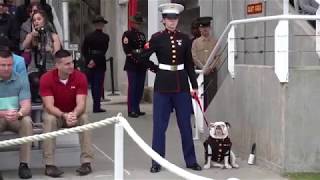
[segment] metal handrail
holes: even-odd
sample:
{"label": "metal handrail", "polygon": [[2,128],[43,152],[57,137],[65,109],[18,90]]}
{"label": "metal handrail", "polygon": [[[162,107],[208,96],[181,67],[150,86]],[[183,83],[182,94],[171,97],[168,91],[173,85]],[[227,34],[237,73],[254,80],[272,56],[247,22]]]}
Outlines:
{"label": "metal handrail", "polygon": [[312,15],[293,15],[290,14],[286,15],[279,15],[263,17],[252,18],[248,19],[234,20],[229,22],[227,26],[222,33],[217,42],[216,45],[210,54],[205,65],[204,64],[203,71],[204,73],[208,73],[212,67],[216,66],[217,65],[217,61],[216,60],[215,62],[213,57],[215,57],[221,45],[223,40],[229,31],[232,26],[240,24],[244,24],[256,22],[260,22],[278,20],[320,20],[320,16]]}

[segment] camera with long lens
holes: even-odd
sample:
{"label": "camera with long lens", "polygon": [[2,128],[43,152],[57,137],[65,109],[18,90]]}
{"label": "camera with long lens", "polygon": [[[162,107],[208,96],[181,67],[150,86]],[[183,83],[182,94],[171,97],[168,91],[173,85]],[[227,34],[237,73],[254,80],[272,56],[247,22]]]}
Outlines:
{"label": "camera with long lens", "polygon": [[32,103],[36,103],[37,104],[42,102],[41,98],[39,94],[39,86],[40,78],[46,71],[46,58],[45,54],[46,34],[46,28],[44,27],[34,29],[39,33],[39,35],[36,39],[38,45],[35,51],[35,54],[37,54],[35,57],[34,62],[35,60],[35,65],[38,70],[37,72],[33,72],[29,74],[29,80],[31,92],[31,99]]}
{"label": "camera with long lens", "polygon": [[39,27],[41,28],[37,28],[36,31],[40,34],[44,34],[46,31],[44,27]]}

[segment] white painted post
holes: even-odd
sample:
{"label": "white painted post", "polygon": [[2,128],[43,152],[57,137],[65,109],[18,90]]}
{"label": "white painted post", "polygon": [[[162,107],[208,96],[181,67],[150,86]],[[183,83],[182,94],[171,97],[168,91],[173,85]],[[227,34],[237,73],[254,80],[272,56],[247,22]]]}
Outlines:
{"label": "white painted post", "polygon": [[[201,95],[204,93],[204,75],[202,70],[197,72],[199,73],[199,75],[197,80],[198,84],[198,91],[200,98],[199,96],[200,103],[203,109],[204,107],[204,96]],[[202,132],[203,134],[204,130],[204,126],[203,128],[204,120],[203,113],[202,113],[200,108],[198,105],[198,119],[197,117],[198,121],[197,126],[198,132]]]}
{"label": "white painted post", "polygon": [[69,32],[70,34],[69,23],[69,2],[66,0],[64,0],[62,3],[63,22],[63,45],[65,49],[69,49],[70,36]]}
{"label": "white painted post", "polygon": [[[318,20],[316,20],[316,51],[318,55],[319,58],[320,56],[320,21]],[[320,16],[320,5],[319,8],[317,10],[316,15],[319,16]],[[320,3],[320,1],[316,1],[319,3]]]}
{"label": "white painted post", "polygon": [[289,60],[289,25],[288,20],[280,20],[275,30],[275,57],[275,72],[278,78],[281,83],[285,83],[288,82],[289,72],[288,62]]}
{"label": "white painted post", "polygon": [[[153,34],[158,31],[159,31],[159,14],[158,10],[159,4],[158,0],[151,0],[153,1],[148,1],[148,39],[150,39],[152,35]],[[155,76],[155,74],[149,71],[147,71],[147,83],[149,87],[153,87]],[[156,57],[154,53],[149,59],[155,63],[157,62],[157,58]]]}
{"label": "white painted post", "polygon": [[283,0],[283,12],[284,16],[285,14],[289,14],[289,0]]}
{"label": "white painted post", "polygon": [[[197,102],[193,99],[192,98],[192,103],[194,112],[195,124],[194,135],[193,140],[199,140],[199,132],[203,132],[203,124],[204,118],[200,108]],[[204,91],[204,87],[203,82],[204,82],[204,78],[202,70],[196,70],[196,73],[199,74],[198,79],[197,77],[198,88],[198,92],[200,97],[199,98],[201,106],[204,107],[203,104],[204,104],[203,101],[204,99],[202,95]],[[189,81],[190,87],[191,89],[191,84]]]}
{"label": "white painted post", "polygon": [[123,172],[124,168],[124,133],[122,125],[120,123],[116,123],[115,126],[115,136],[114,143],[115,141],[114,162],[114,179],[117,180],[123,180],[124,178]]}
{"label": "white painted post", "polygon": [[235,39],[235,27],[233,24],[228,34],[228,70],[232,78],[235,78],[235,71],[234,67],[235,55],[236,48]]}

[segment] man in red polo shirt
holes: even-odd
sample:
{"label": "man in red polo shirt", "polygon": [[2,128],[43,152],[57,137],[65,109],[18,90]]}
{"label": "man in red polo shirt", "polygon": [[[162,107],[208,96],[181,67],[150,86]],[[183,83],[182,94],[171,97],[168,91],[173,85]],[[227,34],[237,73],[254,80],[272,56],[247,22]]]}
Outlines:
{"label": "man in red polo shirt", "polygon": [[[43,74],[40,80],[40,94],[42,98],[44,106],[43,121],[44,119],[44,133],[55,131],[60,128],[66,128],[86,124],[89,122],[85,112],[86,108],[86,101],[88,88],[86,76],[82,73],[74,69],[74,64],[70,53],[65,50],[60,50],[55,53],[55,59],[56,69]],[[81,147],[81,167],[76,170],[80,175],[86,175],[92,172],[91,163],[93,156],[91,145],[91,136],[89,131],[84,132],[79,134],[79,136]],[[54,155],[55,139],[48,139],[44,141],[44,153],[43,153],[45,165],[45,175],[52,177],[59,177],[64,173],[54,165]]]}

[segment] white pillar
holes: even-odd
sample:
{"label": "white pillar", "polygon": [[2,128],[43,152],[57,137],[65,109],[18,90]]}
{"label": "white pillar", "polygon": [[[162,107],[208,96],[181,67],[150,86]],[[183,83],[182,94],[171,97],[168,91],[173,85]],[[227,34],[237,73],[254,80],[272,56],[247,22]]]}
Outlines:
{"label": "white pillar", "polygon": [[[316,51],[318,55],[319,58],[320,56],[320,20],[316,20]],[[320,16],[320,5],[316,13],[317,16]],[[318,1],[316,2],[320,2],[320,1]]]}
{"label": "white pillar", "polygon": [[235,76],[234,62],[235,58],[236,45],[235,40],[235,26],[233,25],[230,30],[228,36],[228,70],[232,78],[236,77]]}
{"label": "white pillar", "polygon": [[[118,86],[122,94],[127,95],[128,80],[126,74],[123,70],[124,65],[126,56],[125,55],[121,44],[122,42],[122,36],[124,32],[128,30],[128,5],[127,3],[121,4],[119,4],[118,0],[113,0],[114,8],[114,14],[110,16],[115,16],[115,21],[113,25],[109,25],[109,27],[114,26],[115,28],[115,33],[114,31],[115,36],[110,36],[113,40],[113,44],[110,43],[110,46],[115,46],[113,47],[114,51],[114,60],[115,64],[114,67],[117,68],[117,75],[115,79],[116,80],[118,81]],[[105,1],[108,2],[107,0]],[[125,1],[120,1],[123,2]]]}
{"label": "white pillar", "polygon": [[288,82],[289,70],[288,64],[289,58],[289,25],[288,20],[280,20],[275,30],[275,39],[274,43],[275,51],[275,72],[280,82],[283,83]]}
{"label": "white pillar", "polygon": [[116,123],[115,126],[115,133],[114,140],[115,144],[114,157],[114,179],[117,180],[123,180],[124,178],[124,173],[123,175],[124,169],[124,133],[122,125],[120,123]]}
{"label": "white pillar", "polygon": [[[195,140],[199,140],[199,135],[200,131],[202,134],[204,131],[204,111],[204,96],[202,96],[204,92],[204,78],[203,71],[201,70],[196,70],[196,73],[200,75],[198,76],[197,80],[198,86],[199,99],[202,110],[201,109],[199,106],[198,102],[194,99],[192,99],[192,103],[194,112],[195,124],[194,135],[193,139]],[[191,89],[191,83],[189,82]]]}
{"label": "white pillar", "polygon": [[289,0],[283,0],[283,14],[289,14]]}
{"label": "white pillar", "polygon": [[[163,18],[158,10],[159,5],[161,4],[171,2],[168,0],[151,0],[149,1],[148,2],[148,39],[150,39],[152,35],[153,34],[161,30],[162,28],[161,20]],[[155,74],[149,71],[148,72],[148,85],[149,87],[153,87],[155,76]],[[155,63],[157,63],[158,62],[156,57],[154,53],[149,59]]]}
{"label": "white pillar", "polygon": [[66,0],[64,0],[62,3],[63,22],[63,45],[65,49],[69,49],[70,36],[69,23],[69,2]]}

